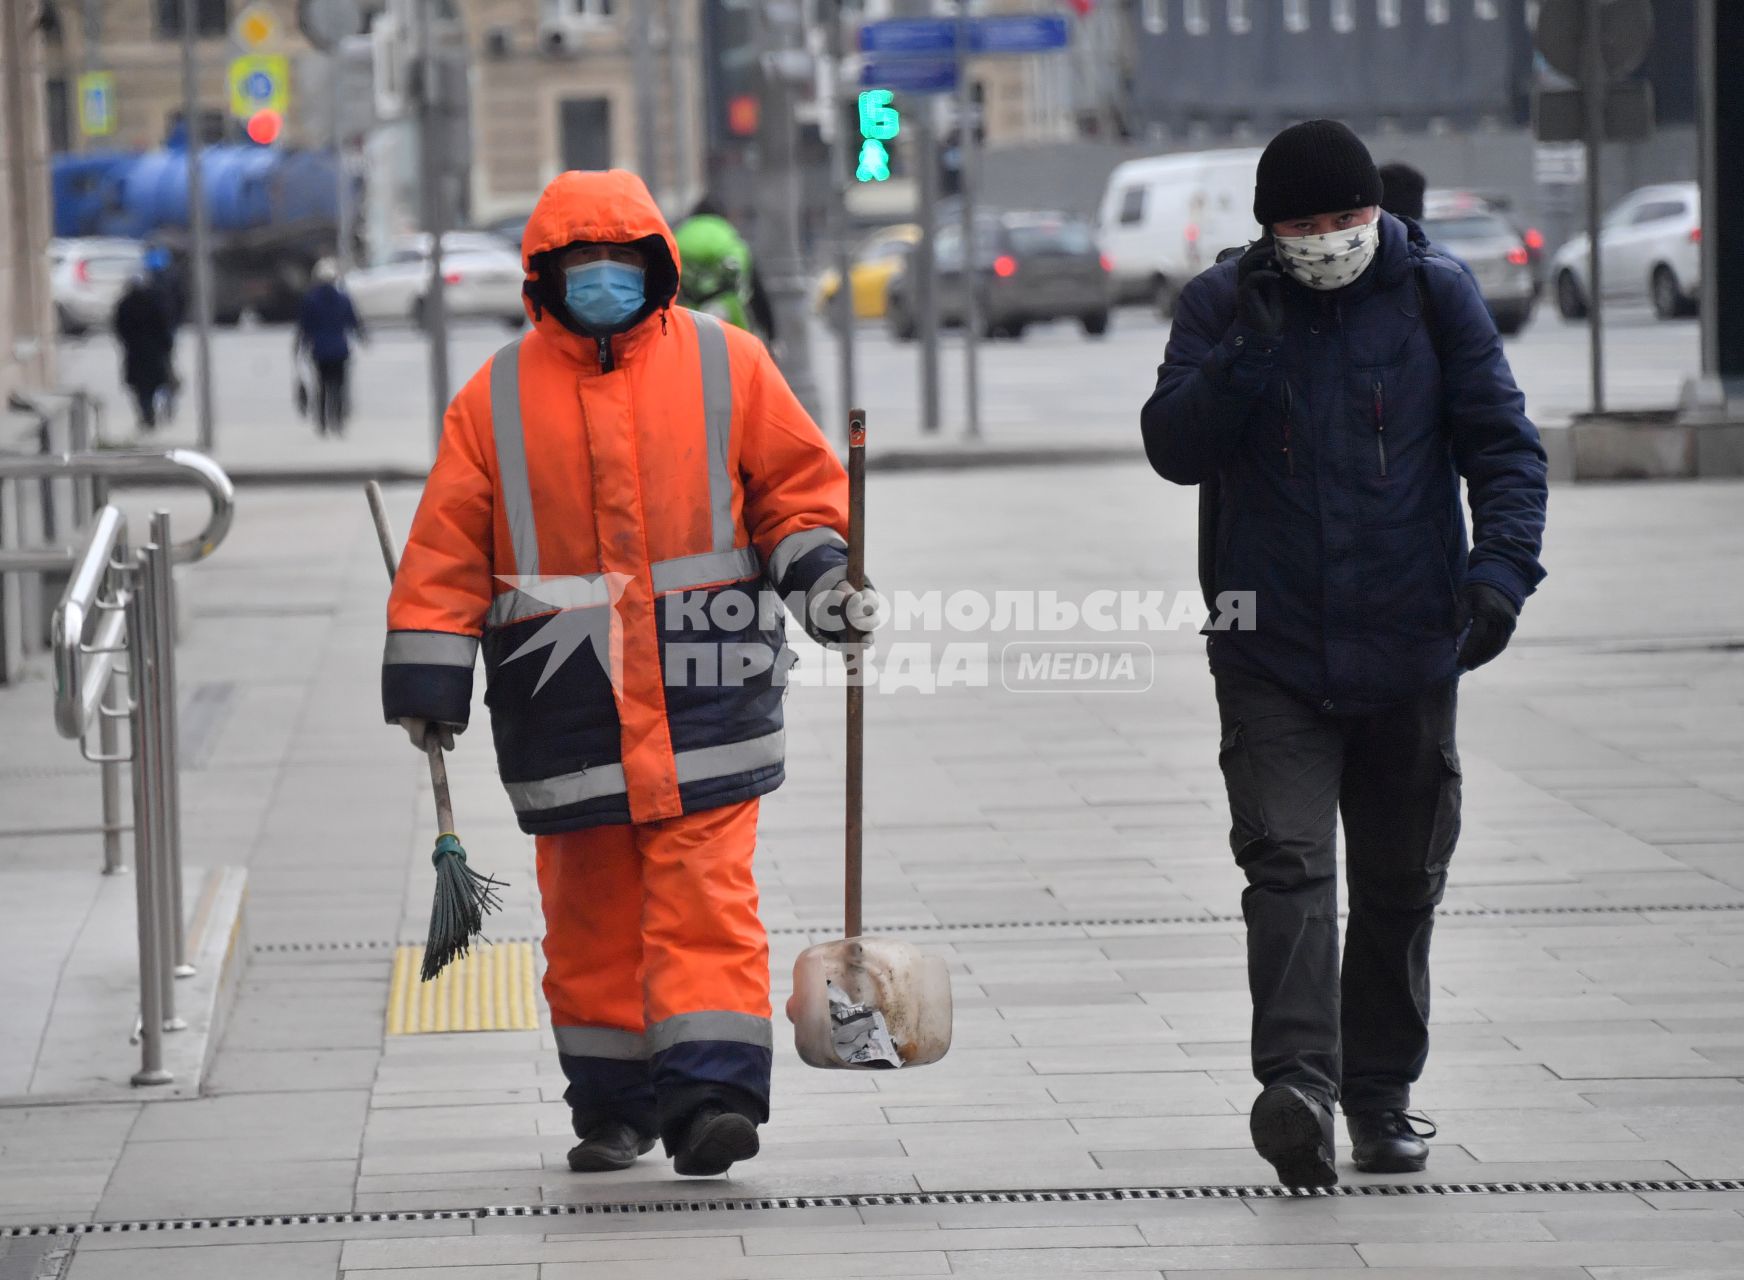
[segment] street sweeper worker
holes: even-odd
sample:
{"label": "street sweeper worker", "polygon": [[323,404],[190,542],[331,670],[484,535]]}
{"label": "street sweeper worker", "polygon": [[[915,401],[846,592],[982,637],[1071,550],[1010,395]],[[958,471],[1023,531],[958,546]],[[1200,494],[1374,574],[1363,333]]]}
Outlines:
{"label": "street sweeper worker", "polygon": [[568,1155],[576,1172],[626,1168],[661,1138],[678,1174],[717,1175],[759,1151],[756,1127],[767,1120],[773,1043],[767,942],[752,871],[759,798],[782,783],[785,657],[778,593],[820,643],[847,644],[876,617],[877,598],[846,583],[847,481],[840,462],[755,336],[674,304],[682,267],[675,240],[642,181],[630,173],[568,171],[547,187],[523,233],[524,301],[533,329],[494,356],[455,397],[391,593],[382,682],[385,715],[422,747],[430,732],[448,742],[469,720],[475,651],[482,649],[498,768],[523,830],[537,836],[537,874],[546,922],[544,984],[578,1143]]}

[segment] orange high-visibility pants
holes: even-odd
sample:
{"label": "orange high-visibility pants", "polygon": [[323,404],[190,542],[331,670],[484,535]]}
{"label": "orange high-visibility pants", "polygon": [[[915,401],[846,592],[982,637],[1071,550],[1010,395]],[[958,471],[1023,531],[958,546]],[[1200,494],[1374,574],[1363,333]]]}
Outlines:
{"label": "orange high-visibility pants", "polygon": [[544,985],[578,1136],[600,1120],[624,1120],[647,1136],[662,1135],[672,1147],[695,1107],[712,1100],[762,1123],[767,1120],[772,1047],[768,945],[752,871],[759,801],[750,800],[657,822],[594,827],[537,838],[537,871],[546,924]]}

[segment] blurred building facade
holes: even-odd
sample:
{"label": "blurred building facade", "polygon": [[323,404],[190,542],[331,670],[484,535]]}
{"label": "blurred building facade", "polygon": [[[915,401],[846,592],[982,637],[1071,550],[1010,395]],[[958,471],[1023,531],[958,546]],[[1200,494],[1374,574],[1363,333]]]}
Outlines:
{"label": "blurred building facade", "polygon": [[33,3],[0,3],[0,196],[5,200],[0,212],[0,409],[14,392],[46,388],[54,375],[54,332],[46,253],[50,230],[49,188],[42,86],[44,75],[40,9]]}

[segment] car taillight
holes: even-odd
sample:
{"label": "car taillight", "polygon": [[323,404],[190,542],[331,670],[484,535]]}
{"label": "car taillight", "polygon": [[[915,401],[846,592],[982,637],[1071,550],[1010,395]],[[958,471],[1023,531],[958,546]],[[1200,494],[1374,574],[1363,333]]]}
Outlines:
{"label": "car taillight", "polygon": [[1000,255],[993,261],[993,270],[996,276],[1003,278],[1009,278],[1016,274],[1018,267],[1016,259],[1009,255]]}
{"label": "car taillight", "polygon": [[1186,225],[1184,233],[1186,241],[1189,245],[1196,244],[1199,238],[1200,232],[1196,223],[1190,223]]}
{"label": "car taillight", "polygon": [[463,277],[461,273],[457,272],[445,272],[443,278],[444,283],[449,286],[456,286],[462,283]]}
{"label": "car taillight", "polygon": [[75,263],[74,272],[75,279],[82,284],[90,283],[89,261],[81,259]]}
{"label": "car taillight", "polygon": [[1702,239],[1702,229],[1698,226],[1691,228],[1689,235],[1689,242],[1693,244],[1700,244]]}
{"label": "car taillight", "polygon": [[1507,261],[1512,264],[1518,266],[1528,265],[1530,261],[1530,255],[1527,249],[1522,245],[1511,249],[1507,255]]}
{"label": "car taillight", "polygon": [[1099,257],[1100,264],[1105,273],[1112,273],[1114,270],[1114,264],[1108,255],[1102,253]]}
{"label": "car taillight", "polygon": [[1523,237],[1526,248],[1534,253],[1542,250],[1545,242],[1542,233],[1536,228],[1528,228]]}

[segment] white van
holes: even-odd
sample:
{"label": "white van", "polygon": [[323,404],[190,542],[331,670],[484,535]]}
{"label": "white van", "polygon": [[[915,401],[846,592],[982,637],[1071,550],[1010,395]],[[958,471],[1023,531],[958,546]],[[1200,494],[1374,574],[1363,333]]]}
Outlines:
{"label": "white van", "polygon": [[1260,148],[1170,154],[1127,161],[1112,170],[1097,219],[1100,248],[1111,263],[1117,295],[1122,302],[1151,301],[1167,317],[1182,284],[1214,263],[1222,250],[1252,241],[1261,231],[1251,214],[1255,174]]}

